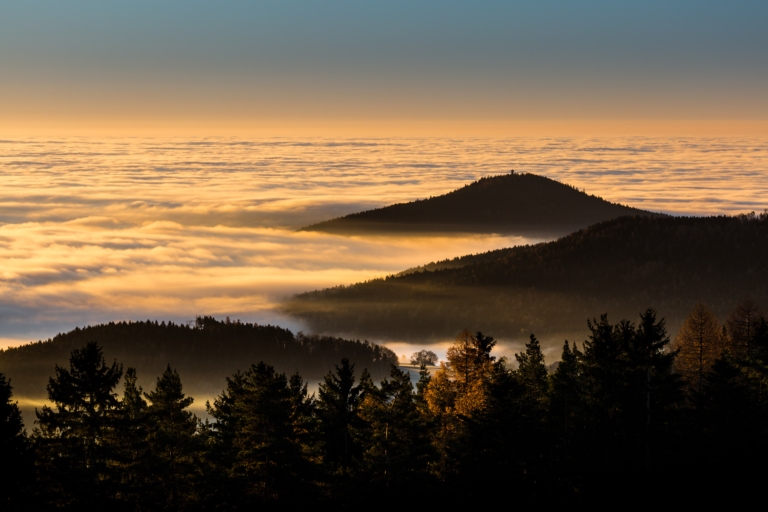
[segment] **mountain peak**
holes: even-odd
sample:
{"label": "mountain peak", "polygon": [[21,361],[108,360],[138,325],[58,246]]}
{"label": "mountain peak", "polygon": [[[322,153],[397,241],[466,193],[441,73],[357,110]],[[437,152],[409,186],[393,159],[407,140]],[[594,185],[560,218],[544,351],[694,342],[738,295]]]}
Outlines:
{"label": "mountain peak", "polygon": [[579,190],[574,187],[540,175],[512,172],[508,174],[485,177],[446,194],[352,214],[302,228],[303,231],[318,231],[345,235],[366,234],[447,233],[451,232],[557,236],[566,234],[598,222],[624,216],[658,216],[662,215],[610,202]]}

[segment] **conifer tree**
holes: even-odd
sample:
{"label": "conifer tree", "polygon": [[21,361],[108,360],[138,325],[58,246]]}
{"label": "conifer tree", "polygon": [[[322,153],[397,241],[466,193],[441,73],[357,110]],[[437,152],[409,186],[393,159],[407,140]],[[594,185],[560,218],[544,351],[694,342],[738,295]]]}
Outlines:
{"label": "conifer tree", "polygon": [[242,484],[240,488],[249,499],[245,503],[257,504],[269,503],[279,499],[282,504],[298,501],[301,494],[309,494],[302,480],[309,475],[309,466],[302,449],[300,425],[303,419],[296,416],[302,413],[301,408],[307,405],[301,397],[307,389],[294,378],[294,389],[291,388],[285,374],[275,372],[273,367],[260,362],[243,374],[242,389],[233,404],[233,414],[237,418],[236,429],[231,434],[234,453],[233,465],[230,471],[234,478]]}
{"label": "conifer tree", "polygon": [[1,463],[5,469],[5,475],[0,480],[0,509],[9,511],[22,510],[30,506],[30,496],[26,493],[32,486],[32,455],[20,411],[16,402],[12,401],[12,387],[10,381],[0,372],[0,452],[2,456]]}
{"label": "conifer tree", "polygon": [[543,354],[539,343],[535,336],[531,333],[529,342],[525,345],[526,351],[515,355],[518,365],[516,376],[525,394],[526,400],[531,403],[531,407],[543,410],[546,408],[546,402],[548,398],[549,386],[548,374]]}
{"label": "conifer tree", "polygon": [[424,490],[427,473],[427,467],[431,452],[431,446],[426,426],[418,409],[409,375],[393,365],[390,374],[390,379],[383,380],[380,388],[369,388],[362,400],[360,407],[360,416],[367,426],[365,430],[366,439],[360,441],[365,450],[363,455],[365,479],[373,484],[374,489],[393,491],[409,497],[415,496]]}
{"label": "conifer tree", "polygon": [[669,441],[661,433],[682,397],[680,379],[671,370],[676,353],[665,350],[669,341],[663,319],[657,321],[655,311],[648,309],[641,316],[638,326],[624,320],[615,325],[609,323],[606,315],[602,315],[600,322],[588,322],[592,334],[584,344],[583,364],[586,404],[586,428],[591,435],[583,440],[586,446],[599,446],[600,450],[587,451],[585,462],[592,471],[598,471],[618,489],[629,484],[627,480],[616,480],[619,469],[636,478],[647,478],[652,468],[661,465],[655,462],[665,451],[656,445]]}
{"label": "conifer tree", "polygon": [[314,462],[319,458],[319,441],[317,437],[317,426],[316,403],[314,394],[309,395],[308,390],[308,383],[306,383],[298,372],[292,375],[289,380],[289,388],[292,400],[292,422],[295,434],[302,447],[306,458]]}
{"label": "conifer tree", "polygon": [[324,463],[337,472],[348,470],[359,457],[360,448],[354,441],[353,432],[359,425],[358,407],[363,389],[359,385],[355,387],[354,364],[350,364],[349,359],[343,358],[340,366],[336,366],[335,372],[329,372],[319,387],[319,395],[317,403],[317,411],[323,438]]}
{"label": "conifer tree", "polygon": [[755,332],[753,340],[754,349],[755,356],[759,358],[764,362],[768,362],[768,320],[762,315],[755,327]]}
{"label": "conifer tree", "polygon": [[741,357],[749,357],[753,356],[754,340],[756,332],[762,316],[759,305],[752,298],[745,298],[729,316],[726,322],[731,343],[731,350],[734,355]]}
{"label": "conifer tree", "polygon": [[549,426],[547,430],[551,437],[551,477],[557,489],[571,489],[579,487],[583,474],[579,469],[586,457],[582,450],[589,449],[584,441],[586,420],[585,415],[587,399],[584,388],[584,373],[582,365],[582,355],[575,343],[571,346],[566,339],[560,361],[551,379],[548,419]]}
{"label": "conifer tree", "polygon": [[736,488],[745,491],[754,486],[761,486],[763,482],[762,472],[755,472],[750,461],[761,461],[766,453],[766,414],[754,390],[749,384],[737,362],[726,355],[716,360],[711,369],[705,375],[701,392],[694,394],[694,402],[696,406],[693,425],[697,428],[699,435],[697,446],[705,447],[696,453],[691,465],[700,481],[707,488],[729,490],[728,497]]}
{"label": "conifer tree", "polygon": [[195,492],[195,482],[200,466],[200,452],[199,439],[195,436],[197,428],[197,418],[187,409],[193,402],[193,398],[184,396],[180,375],[168,365],[162,376],[158,377],[155,389],[143,395],[151,403],[147,409],[149,433],[148,438],[150,456],[147,461],[151,490],[147,495],[157,507],[176,510],[194,506],[197,499]]}
{"label": "conifer tree", "polygon": [[551,379],[550,409],[550,417],[559,439],[563,441],[565,445],[570,445],[569,437],[578,426],[579,419],[583,417],[583,399],[581,358],[582,356],[575,343],[572,347],[566,339],[560,361]]}
{"label": "conifer tree", "polygon": [[236,404],[243,400],[245,389],[245,375],[239,371],[230,377],[226,377],[226,388],[214,401],[213,405],[206,401],[206,410],[215,421],[210,423],[206,421],[200,429],[201,443],[206,442],[204,471],[203,504],[209,508],[236,509],[241,502],[240,496],[243,490],[243,483],[234,477],[231,471],[236,462],[237,452],[234,445],[241,421]]}
{"label": "conifer tree", "polygon": [[122,367],[115,362],[111,365],[106,365],[101,348],[94,341],[71,353],[69,369],[55,367],[56,377],[49,380],[48,397],[55,407],[43,406],[42,411],[36,411],[38,427],[34,432],[44,465],[43,470],[50,482],[47,486],[55,495],[56,502],[60,505],[75,501],[81,505],[105,503],[114,497],[114,476],[107,462],[115,455],[109,442],[119,411],[120,405],[114,390],[122,374]]}
{"label": "conifer tree", "polygon": [[675,339],[675,347],[678,352],[674,367],[679,371],[690,387],[700,392],[704,375],[726,347],[721,328],[714,314],[703,302],[699,302],[690,313]]}
{"label": "conifer tree", "polygon": [[527,440],[520,447],[520,455],[526,474],[531,476],[541,472],[539,461],[545,456],[544,450],[546,442],[544,436],[544,431],[549,395],[549,380],[544,357],[539,343],[535,336],[531,333],[529,342],[525,346],[525,352],[514,355],[519,365],[514,375],[519,384],[519,394],[517,408],[517,430],[522,438]]}
{"label": "conifer tree", "polygon": [[142,500],[142,495],[145,485],[146,458],[149,446],[148,444],[147,413],[148,406],[142,395],[142,388],[137,385],[137,376],[135,368],[129,368],[125,370],[123,395],[120,405],[120,410],[109,442],[113,445],[114,458],[113,465],[116,467],[119,499],[130,504],[132,508],[140,508]]}
{"label": "conifer tree", "polygon": [[637,407],[631,414],[630,421],[637,430],[638,445],[644,444],[644,462],[647,478],[656,465],[663,463],[663,458],[669,454],[670,436],[664,433],[665,426],[673,421],[683,397],[681,378],[672,371],[677,352],[666,350],[670,343],[664,319],[657,320],[656,312],[650,308],[642,313],[630,346],[629,360],[631,377],[630,390],[633,396],[627,398],[627,408]]}

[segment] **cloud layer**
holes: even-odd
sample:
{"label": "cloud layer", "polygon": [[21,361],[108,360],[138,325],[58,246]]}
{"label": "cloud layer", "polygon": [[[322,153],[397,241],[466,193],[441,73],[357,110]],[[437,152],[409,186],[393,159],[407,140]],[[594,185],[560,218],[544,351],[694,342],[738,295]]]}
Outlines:
{"label": "cloud layer", "polygon": [[229,315],[252,321],[280,323],[298,330],[301,326],[274,313],[273,303],[289,293],[365,280],[435,260],[528,242],[510,237],[418,238],[347,238],[295,231],[297,227],[362,209],[446,193],[484,175],[502,173],[512,169],[543,174],[611,200],[642,208],[680,214],[717,214],[761,210],[768,206],[768,152],[765,139],[532,139],[376,139],[364,140],[118,139],[0,140],[0,346],[49,336],[75,326],[97,321],[148,318],[190,320],[197,314]]}

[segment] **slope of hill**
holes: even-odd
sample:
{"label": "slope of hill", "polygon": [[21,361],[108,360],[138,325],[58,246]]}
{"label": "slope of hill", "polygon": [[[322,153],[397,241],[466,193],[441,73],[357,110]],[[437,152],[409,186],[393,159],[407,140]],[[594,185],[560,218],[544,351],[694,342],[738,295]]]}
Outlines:
{"label": "slope of hill", "polygon": [[768,305],[768,214],[733,217],[683,218],[625,217],[600,223],[552,242],[500,250],[439,263],[383,279],[296,295],[283,306],[285,311],[307,322],[317,332],[337,332],[394,339],[448,338],[463,328],[480,329],[499,338],[520,339],[532,332],[544,336],[581,336],[586,330],[586,319],[607,311],[615,320],[620,317],[635,319],[639,312],[650,306],[666,317],[672,333],[697,301],[704,300],[721,315],[731,310],[746,295]]}
{"label": "slope of hill", "polygon": [[111,323],[76,329],[48,340],[0,351],[0,372],[11,378],[16,396],[37,397],[45,396],[48,378],[54,376],[54,365],[67,367],[71,351],[93,340],[102,345],[108,363],[115,359],[126,367],[135,367],[141,384],[147,389],[153,387],[155,380],[169,364],[179,372],[186,392],[190,394],[219,394],[225,385],[225,378],[238,370],[247,370],[251,364],[263,361],[288,374],[299,371],[305,379],[319,380],[345,356],[360,369],[367,368],[376,379],[389,375],[390,364],[397,364],[397,357],[390,350],[370,343],[327,337],[296,335],[280,327],[216,320],[210,317],[201,317],[191,326],[156,321]]}
{"label": "slope of hill", "polygon": [[601,221],[628,215],[661,215],[609,202],[548,178],[528,173],[514,173],[484,178],[444,195],[357,213],[301,228],[305,231],[320,231],[338,234],[458,232],[477,233],[500,233],[536,236],[560,236]]}

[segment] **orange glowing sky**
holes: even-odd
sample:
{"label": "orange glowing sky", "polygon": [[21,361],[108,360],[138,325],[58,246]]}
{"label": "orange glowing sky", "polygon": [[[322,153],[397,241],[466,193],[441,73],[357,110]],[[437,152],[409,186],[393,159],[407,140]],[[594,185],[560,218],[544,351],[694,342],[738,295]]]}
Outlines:
{"label": "orange glowing sky", "polygon": [[122,3],[77,0],[63,4],[33,0],[3,5],[0,20],[0,136],[58,135],[315,136],[721,135],[768,135],[768,67],[766,63],[768,4],[761,1],[726,3],[706,0],[671,2],[552,1],[538,2],[377,1],[320,3],[303,0],[272,2],[138,1]]}

